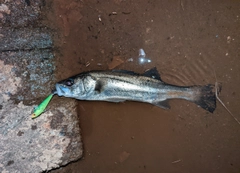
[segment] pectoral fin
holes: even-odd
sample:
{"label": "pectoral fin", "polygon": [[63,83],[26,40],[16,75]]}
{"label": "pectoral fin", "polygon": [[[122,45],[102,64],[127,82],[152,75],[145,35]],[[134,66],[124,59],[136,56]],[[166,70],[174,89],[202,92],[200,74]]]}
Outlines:
{"label": "pectoral fin", "polygon": [[152,104],[161,108],[166,109],[170,109],[170,106],[168,102],[170,101],[168,100],[163,100],[165,101],[153,102]]}

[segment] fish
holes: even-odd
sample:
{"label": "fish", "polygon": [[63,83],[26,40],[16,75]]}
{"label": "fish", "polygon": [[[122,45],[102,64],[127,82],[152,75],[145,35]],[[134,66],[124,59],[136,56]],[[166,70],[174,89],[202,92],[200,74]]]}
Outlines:
{"label": "fish", "polygon": [[213,113],[216,108],[216,104],[215,85],[210,84],[206,85],[178,86],[166,83],[162,80],[159,73],[155,67],[142,74],[136,73],[132,71],[124,70],[100,71],[95,71],[83,72],[79,74],[69,78],[61,81],[55,84],[56,91],[54,92],[59,96],[74,98],[80,100],[96,101],[119,102],[129,101],[146,102],[164,109],[170,109],[169,100],[176,99],[182,99],[187,100],[196,104],[200,107],[212,113]]}
{"label": "fish", "polygon": [[35,109],[34,107],[34,111],[31,116],[32,118],[33,119],[41,115],[45,110],[47,106],[51,100],[54,94],[55,96],[55,93],[54,92],[52,93],[45,98],[47,99],[44,99]]}

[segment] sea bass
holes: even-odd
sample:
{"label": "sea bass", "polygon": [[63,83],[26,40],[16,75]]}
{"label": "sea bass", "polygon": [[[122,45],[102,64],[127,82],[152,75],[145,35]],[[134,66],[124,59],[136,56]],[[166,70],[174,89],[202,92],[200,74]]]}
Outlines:
{"label": "sea bass", "polygon": [[73,98],[81,100],[103,101],[114,102],[122,102],[128,100],[133,101],[144,102],[152,104],[165,109],[169,109],[170,107],[168,101],[172,99],[184,99],[196,103],[197,105],[210,112],[214,111],[216,107],[216,98],[214,90],[215,86],[210,84],[202,86],[194,85],[196,86],[177,86],[166,83],[162,81],[156,67],[147,71],[143,74],[138,74],[134,72],[125,70],[101,71],[96,71],[84,72],[57,83],[55,93],[61,96]]}

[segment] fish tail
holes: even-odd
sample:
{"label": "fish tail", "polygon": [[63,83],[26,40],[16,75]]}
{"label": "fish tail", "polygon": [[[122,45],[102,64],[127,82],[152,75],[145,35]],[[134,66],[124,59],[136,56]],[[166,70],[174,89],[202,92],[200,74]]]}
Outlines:
{"label": "fish tail", "polygon": [[209,84],[209,85],[202,86],[198,86],[194,87],[196,90],[196,94],[194,98],[193,102],[204,109],[212,113],[213,113],[216,108],[216,94],[215,90],[220,91],[213,85]]}

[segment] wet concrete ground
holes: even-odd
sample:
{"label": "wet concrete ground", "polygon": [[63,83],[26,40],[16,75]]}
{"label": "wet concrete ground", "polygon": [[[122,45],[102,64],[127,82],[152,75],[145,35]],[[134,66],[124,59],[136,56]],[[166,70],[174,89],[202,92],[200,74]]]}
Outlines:
{"label": "wet concrete ground", "polygon": [[[223,88],[220,97],[235,116],[240,119],[239,111],[240,85],[239,75],[240,53],[239,43],[240,17],[239,11],[240,5],[239,1],[192,1],[188,0],[170,1],[127,1],[121,0],[103,1],[93,1],[57,0],[47,2],[43,22],[60,34],[55,39],[55,47],[58,51],[57,72],[57,79],[61,80],[84,71],[95,70],[107,70],[116,57],[124,62],[115,68],[135,71],[140,73],[148,69],[156,66],[165,82],[177,85],[195,85],[214,84],[216,80],[222,83]],[[172,100],[170,110],[164,110],[148,104],[132,102],[128,102],[116,104],[112,103],[79,101],[78,114],[81,125],[84,147],[84,157],[80,160],[58,170],[51,171],[55,173],[84,172],[229,172],[240,172],[240,166],[240,126],[218,102],[216,112],[211,114],[191,103],[181,100]],[[138,65],[138,48],[143,48],[152,62],[144,65]],[[129,63],[128,58],[134,59]]]}

